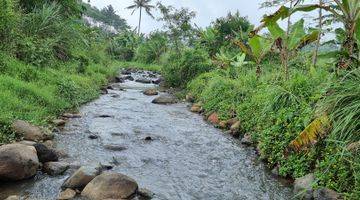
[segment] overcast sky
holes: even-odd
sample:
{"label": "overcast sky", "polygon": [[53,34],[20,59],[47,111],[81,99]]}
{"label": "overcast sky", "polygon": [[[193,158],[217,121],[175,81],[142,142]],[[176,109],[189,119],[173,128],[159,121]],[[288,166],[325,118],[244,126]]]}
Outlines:
{"label": "overcast sky", "polygon": [[[194,21],[198,26],[203,27],[207,26],[218,17],[227,16],[225,15],[230,11],[235,13],[238,9],[242,16],[247,16],[252,24],[259,25],[261,19],[264,14],[270,13],[276,9],[259,9],[261,1],[262,3],[265,0],[160,0],[163,4],[167,5],[171,5],[178,8],[181,7],[186,7],[196,12],[197,15]],[[134,15],[131,15],[131,11],[125,8],[133,4],[133,0],[91,0],[91,4],[101,9],[102,8],[110,4],[114,7],[118,15],[127,20],[129,25],[131,25],[134,29],[138,23],[138,12],[134,13]],[[148,16],[144,16],[142,22],[142,26],[141,31],[144,33],[148,33],[152,31],[157,29],[161,29],[162,24],[153,19]],[[156,4],[159,0],[154,0],[152,4]],[[155,15],[159,16],[157,11]],[[86,2],[88,0],[83,0]]]}

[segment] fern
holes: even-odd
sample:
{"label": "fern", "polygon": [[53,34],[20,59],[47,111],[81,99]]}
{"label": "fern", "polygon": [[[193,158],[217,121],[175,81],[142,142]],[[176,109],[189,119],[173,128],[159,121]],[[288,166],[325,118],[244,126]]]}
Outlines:
{"label": "fern", "polygon": [[326,115],[321,115],[323,116],[317,118],[305,128],[305,130],[300,133],[298,137],[291,141],[289,147],[294,150],[299,151],[300,151],[307,147],[311,145],[315,145],[318,141],[320,139],[324,137],[328,132],[331,126],[329,117]]}

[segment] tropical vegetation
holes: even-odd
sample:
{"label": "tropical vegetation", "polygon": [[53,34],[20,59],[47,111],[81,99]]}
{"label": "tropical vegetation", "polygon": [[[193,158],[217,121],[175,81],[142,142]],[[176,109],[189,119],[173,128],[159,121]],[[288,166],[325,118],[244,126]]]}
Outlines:
{"label": "tropical vegetation", "polygon": [[[136,65],[162,71],[166,86],[182,89],[179,95],[188,94],[201,104],[206,116],[216,112],[222,122],[234,118],[241,122],[240,135],[250,135],[261,157],[271,169],[277,169],[280,176],[288,178],[298,178],[313,172],[316,178],[315,188],[326,187],[341,193],[345,199],[360,199],[360,193],[360,0],[307,1],[301,0],[288,0],[264,1],[263,7],[274,6],[278,7],[276,12],[263,18],[260,26],[256,27],[238,12],[219,18],[205,28],[198,27],[193,23],[196,13],[187,8],[177,8],[159,3],[154,7],[149,1],[136,1],[128,8],[140,11],[138,30],[134,32],[120,17],[114,17],[113,8],[108,7],[101,11],[73,0],[59,1],[28,1],[0,0],[0,41],[0,90],[0,136],[1,143],[15,139],[8,127],[11,121],[18,118],[44,125],[52,118],[66,109],[74,108],[98,95],[97,89],[106,82],[106,78],[114,74],[118,66],[132,66]],[[152,17],[151,11],[157,10],[164,27],[147,35],[140,34],[142,8]],[[110,34],[100,29],[86,26],[81,18],[84,13],[115,27],[120,33]],[[318,11],[317,26],[309,26],[306,19],[294,20],[293,13]],[[323,37],[327,33],[332,33],[335,37]],[[111,21],[105,21],[112,15]]]}

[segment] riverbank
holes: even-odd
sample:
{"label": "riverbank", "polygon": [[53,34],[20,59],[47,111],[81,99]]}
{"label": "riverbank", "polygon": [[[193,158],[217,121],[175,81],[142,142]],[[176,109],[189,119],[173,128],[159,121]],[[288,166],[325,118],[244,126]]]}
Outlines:
{"label": "riverbank", "polygon": [[1,62],[0,69],[1,73],[0,78],[0,144],[4,144],[19,139],[19,136],[14,133],[10,127],[11,123],[15,120],[24,120],[36,125],[47,127],[51,126],[53,120],[66,111],[76,112],[77,108],[85,103],[97,98],[101,94],[100,89],[113,80],[120,68],[127,68],[135,66],[139,68],[158,71],[159,67],[155,65],[143,65],[132,62],[123,62],[111,61],[97,64],[93,63],[79,68],[79,64],[75,62],[58,63],[56,67],[48,68],[41,68],[22,62],[11,56],[1,53],[0,58]]}

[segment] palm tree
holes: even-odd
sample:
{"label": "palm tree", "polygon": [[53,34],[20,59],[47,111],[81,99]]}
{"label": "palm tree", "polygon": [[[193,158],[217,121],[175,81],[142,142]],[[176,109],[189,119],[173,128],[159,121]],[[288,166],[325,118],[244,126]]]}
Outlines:
{"label": "palm tree", "polygon": [[151,8],[152,10],[155,6],[148,4],[152,1],[150,0],[133,0],[134,4],[126,8],[129,9],[133,9],[132,14],[138,9],[140,9],[139,14],[139,18],[138,33],[140,36],[140,31],[142,15],[142,9],[145,9],[146,13],[151,17],[154,18],[154,17],[151,12]]}

